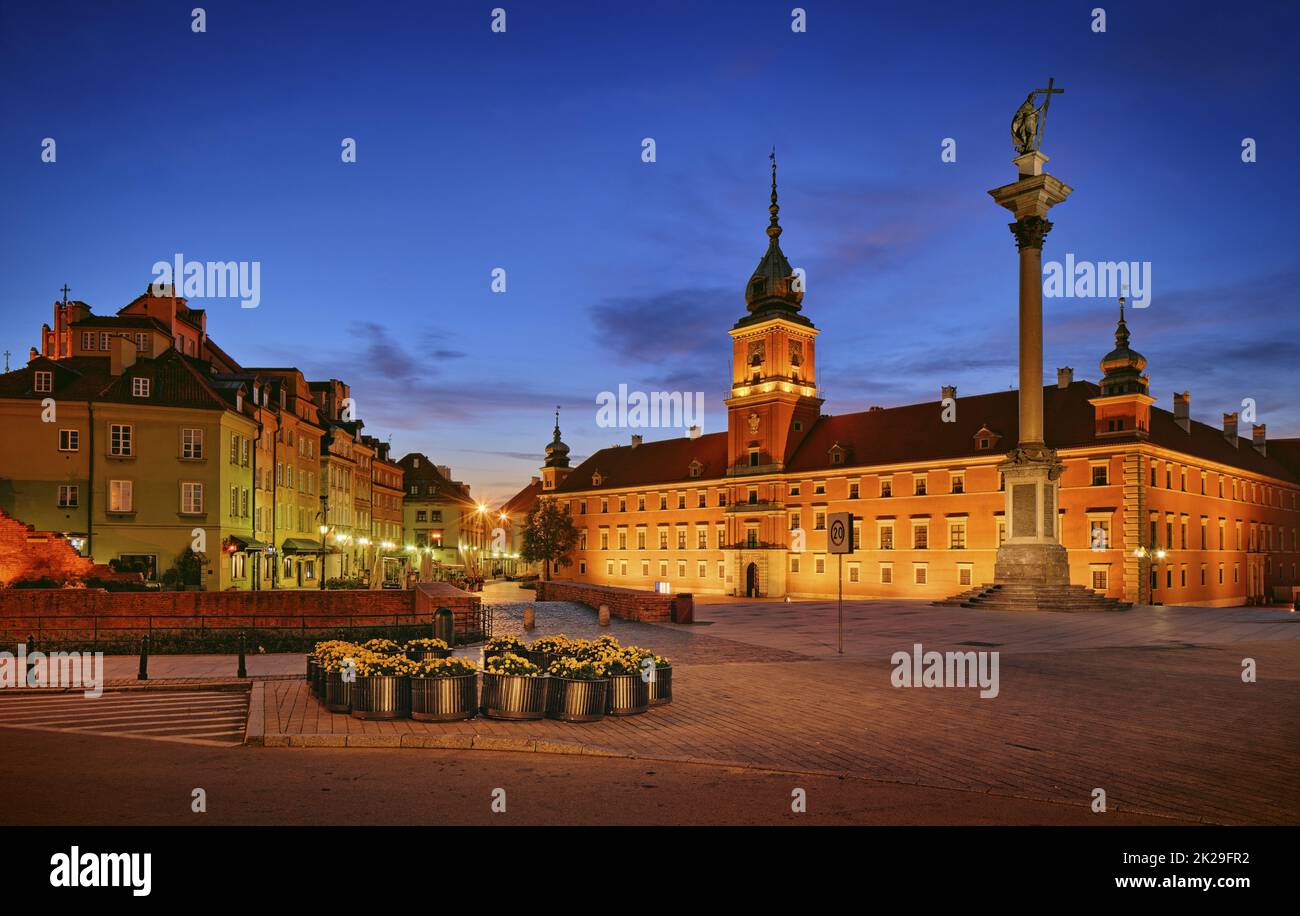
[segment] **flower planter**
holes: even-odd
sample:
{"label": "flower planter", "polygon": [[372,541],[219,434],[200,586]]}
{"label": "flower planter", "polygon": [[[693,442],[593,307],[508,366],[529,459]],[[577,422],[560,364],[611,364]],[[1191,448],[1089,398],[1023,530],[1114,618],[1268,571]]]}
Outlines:
{"label": "flower planter", "polygon": [[361,719],[388,720],[406,718],[411,714],[411,686],[409,677],[396,675],[357,675],[351,691],[351,716]]}
{"label": "flower planter", "polygon": [[583,680],[548,677],[546,713],[547,717],[569,722],[588,722],[600,720],[604,717],[608,699],[609,679]]}
{"label": "flower planter", "polygon": [[313,672],[312,681],[313,692],[320,698],[324,695],[327,672],[324,667],[317,663],[314,668]]}
{"label": "flower planter", "polygon": [[649,703],[651,707],[669,704],[672,700],[672,667],[655,669],[654,679],[649,685]]}
{"label": "flower planter", "polygon": [[311,693],[316,695],[317,691],[316,669],[317,667],[314,657],[309,654],[306,657],[306,679]]}
{"label": "flower planter", "polygon": [[406,651],[406,657],[413,661],[418,662],[437,659],[447,658],[452,655],[452,649],[422,649],[411,649]]}
{"label": "flower planter", "polygon": [[507,719],[541,719],[545,715],[546,677],[484,673],[483,678],[481,702],[482,714],[490,718]]}
{"label": "flower planter", "polygon": [[326,671],[324,678],[324,688],[323,697],[325,706],[329,711],[339,713],[349,713],[351,709],[351,692],[352,684],[343,680],[342,671]]}
{"label": "flower planter", "polygon": [[649,685],[640,674],[611,675],[607,711],[610,715],[621,716],[633,715],[646,712],[649,707],[650,699]]}
{"label": "flower planter", "polygon": [[412,719],[423,721],[451,721],[471,718],[477,713],[477,674],[469,674],[460,676],[423,678],[419,677],[410,677],[410,715]]}

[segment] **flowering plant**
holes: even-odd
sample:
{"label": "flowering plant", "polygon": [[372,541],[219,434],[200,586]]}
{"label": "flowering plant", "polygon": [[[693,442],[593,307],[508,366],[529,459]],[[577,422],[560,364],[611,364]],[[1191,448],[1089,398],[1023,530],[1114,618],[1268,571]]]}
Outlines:
{"label": "flowering plant", "polygon": [[568,654],[571,646],[575,642],[563,634],[544,636],[533,641],[528,647],[530,651],[542,653],[548,655],[557,655]]}
{"label": "flowering plant", "polygon": [[434,659],[412,663],[411,676],[419,678],[454,677],[476,674],[477,667],[473,661],[465,658],[448,657],[450,658]]}
{"label": "flowering plant", "polygon": [[523,658],[512,653],[506,653],[489,658],[484,665],[484,673],[491,674],[537,677],[543,674],[540,668]]}
{"label": "flowering plant", "polygon": [[609,676],[640,674],[643,654],[640,650],[630,651],[626,649],[607,649],[591,661],[602,667]]}
{"label": "flowering plant", "polygon": [[501,654],[506,653],[518,655],[526,651],[526,645],[520,640],[512,636],[492,637],[484,646],[485,654]]}
{"label": "flowering plant", "polygon": [[398,654],[402,651],[400,646],[395,642],[391,640],[382,638],[374,638],[362,644],[362,648],[371,652],[388,655]]}
{"label": "flowering plant", "polygon": [[605,678],[605,672],[600,666],[593,662],[580,660],[570,657],[563,657],[551,662],[548,668],[548,673],[555,677],[573,680],[597,680]]}
{"label": "flowering plant", "polygon": [[338,671],[342,669],[344,660],[351,658],[362,651],[361,647],[341,639],[316,643],[312,653],[316,661],[324,671]]}
{"label": "flowering plant", "polygon": [[412,662],[403,656],[399,655],[388,655],[363,649],[356,657],[356,671],[359,676],[405,676],[410,674],[413,666]]}
{"label": "flowering plant", "polygon": [[448,644],[443,640],[435,638],[415,638],[407,641],[404,646],[405,651],[414,651],[445,650],[449,648]]}
{"label": "flowering plant", "polygon": [[653,655],[655,667],[659,669],[664,669],[672,667],[670,659],[663,656]]}

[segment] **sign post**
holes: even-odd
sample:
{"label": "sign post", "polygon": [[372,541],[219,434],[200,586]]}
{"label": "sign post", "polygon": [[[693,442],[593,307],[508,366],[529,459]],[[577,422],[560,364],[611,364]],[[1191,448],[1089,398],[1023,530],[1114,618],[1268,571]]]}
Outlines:
{"label": "sign post", "polygon": [[837,555],[838,573],[838,654],[843,654],[843,555],[852,553],[854,547],[853,540],[853,514],[846,512],[829,513],[828,520],[828,549],[830,553]]}

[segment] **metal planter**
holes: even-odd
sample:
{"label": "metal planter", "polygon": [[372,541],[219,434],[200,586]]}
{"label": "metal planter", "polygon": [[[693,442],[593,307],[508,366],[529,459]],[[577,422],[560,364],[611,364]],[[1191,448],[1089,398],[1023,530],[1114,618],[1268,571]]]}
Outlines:
{"label": "metal planter", "polygon": [[329,711],[339,713],[349,713],[351,709],[351,692],[352,684],[343,680],[342,671],[324,671],[324,686],[323,697],[325,706]]}
{"label": "metal planter", "polygon": [[604,717],[608,700],[609,679],[583,680],[548,677],[546,717],[569,722],[587,722],[598,721]]}
{"label": "metal planter", "polygon": [[409,717],[411,709],[411,686],[409,677],[396,675],[378,676],[357,675],[352,687],[351,698],[351,716],[361,719],[389,720]]}
{"label": "metal planter", "polygon": [[318,663],[314,666],[312,678],[312,691],[319,697],[324,696],[325,686],[325,682],[327,673],[323,666]]}
{"label": "metal planter", "polygon": [[306,678],[309,689],[312,694],[317,693],[317,683],[316,676],[317,664],[313,655],[309,654],[306,657]]}
{"label": "metal planter", "polygon": [[653,679],[649,685],[649,703],[651,707],[670,704],[672,700],[672,667],[654,669]]}
{"label": "metal planter", "polygon": [[412,719],[423,721],[452,721],[472,718],[477,712],[477,674],[468,674],[457,676],[421,678],[417,677],[410,678],[410,715]]}
{"label": "metal planter", "polygon": [[524,720],[544,718],[547,677],[484,673],[480,705],[482,714],[490,718]]}
{"label": "metal planter", "polygon": [[639,674],[617,675],[611,676],[607,711],[610,715],[619,716],[635,715],[646,712],[650,705],[649,685]]}

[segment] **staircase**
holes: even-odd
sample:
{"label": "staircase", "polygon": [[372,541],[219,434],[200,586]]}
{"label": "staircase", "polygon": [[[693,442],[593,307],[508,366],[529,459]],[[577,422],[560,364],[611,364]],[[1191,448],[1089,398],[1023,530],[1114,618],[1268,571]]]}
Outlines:
{"label": "staircase", "polygon": [[983,585],[943,600],[932,602],[932,606],[974,608],[996,610],[1019,611],[1089,612],[1130,610],[1133,604],[1101,595],[1081,585],[1040,585],[1029,583],[997,583]]}

